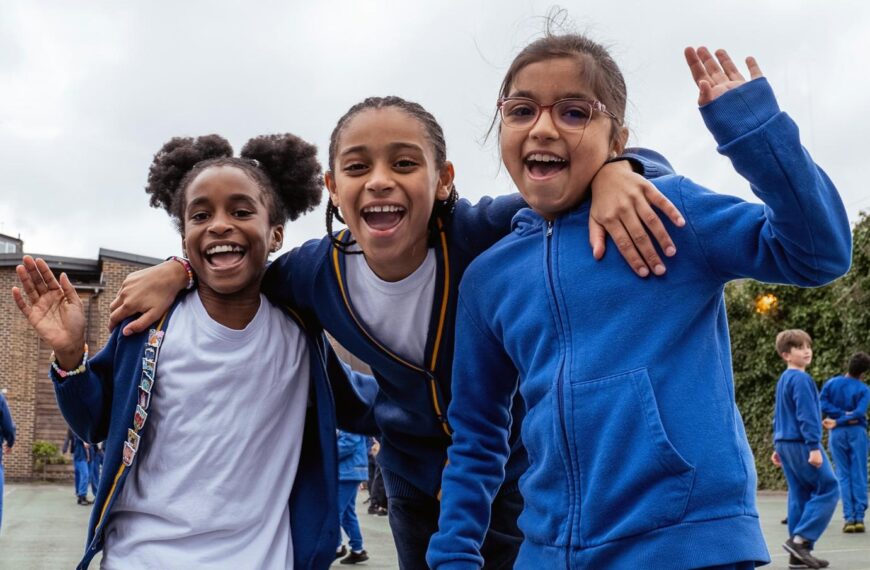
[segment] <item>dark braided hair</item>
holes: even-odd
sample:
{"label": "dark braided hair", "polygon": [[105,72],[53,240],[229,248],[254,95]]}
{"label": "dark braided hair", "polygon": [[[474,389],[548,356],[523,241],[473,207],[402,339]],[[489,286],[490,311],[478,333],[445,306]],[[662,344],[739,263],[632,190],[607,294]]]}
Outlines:
{"label": "dark braided hair", "polygon": [[[435,156],[435,167],[440,170],[447,160],[446,143],[442,128],[432,114],[419,104],[396,96],[369,97],[351,107],[339,120],[330,137],[328,162],[330,170],[334,169],[339,140],[342,132],[351,119],[363,111],[390,108],[399,109],[420,122],[433,149]],[[452,213],[458,198],[457,188],[453,185],[446,200],[436,200],[429,222],[429,246],[434,245],[438,232],[437,219],[447,220]],[[327,231],[335,247],[346,253],[363,253],[359,251],[347,251],[348,246],[353,245],[355,240],[345,243],[338,240],[333,231],[333,218],[344,224],[345,222],[337,208],[328,200],[326,211],[326,225]]]}
{"label": "dark braided hair", "polygon": [[185,191],[198,174],[212,166],[230,166],[240,169],[254,181],[263,192],[269,211],[269,223],[274,226],[298,218],[301,214],[312,210],[320,203],[323,188],[322,169],[316,157],[316,147],[291,134],[269,135],[253,138],[244,145],[240,157],[234,157],[231,145],[221,136],[213,134],[196,138],[186,137],[175,137],[165,144],[155,156],[149,171],[146,193],[150,194],[150,206],[164,208],[174,220],[180,233],[184,232]]}

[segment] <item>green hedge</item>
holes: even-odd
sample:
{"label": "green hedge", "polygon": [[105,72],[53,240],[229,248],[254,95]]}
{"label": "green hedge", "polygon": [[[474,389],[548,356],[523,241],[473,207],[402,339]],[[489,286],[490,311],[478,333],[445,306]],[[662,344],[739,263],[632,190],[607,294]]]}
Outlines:
{"label": "green hedge", "polygon": [[[853,232],[853,256],[852,267],[847,275],[828,286],[812,289],[763,284],[749,280],[730,283],[726,289],[726,299],[731,336],[736,398],[745,423],[748,438],[756,457],[760,489],[785,489],[785,483],[780,470],[774,467],[769,460],[772,450],[772,420],[775,384],[785,365],[774,350],[774,338],[781,329],[796,328],[806,330],[814,340],[814,360],[809,370],[819,385],[832,376],[843,373],[849,356],[859,350],[870,352],[870,216],[863,213]],[[776,297],[775,307],[767,312],[758,312],[757,299],[769,293]]]}

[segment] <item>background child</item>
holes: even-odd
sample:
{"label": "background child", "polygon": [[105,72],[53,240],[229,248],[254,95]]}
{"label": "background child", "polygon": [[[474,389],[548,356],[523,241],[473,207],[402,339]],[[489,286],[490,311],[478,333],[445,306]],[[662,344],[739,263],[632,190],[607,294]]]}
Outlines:
{"label": "background child", "polygon": [[68,430],[67,436],[62,448],[63,453],[69,452],[73,455],[74,477],[74,489],[77,500],[77,504],[86,506],[94,503],[86,497],[90,480],[89,462],[90,460],[90,446],[77,436],[72,430]]}
{"label": "background child", "polygon": [[812,339],[805,331],[794,329],[780,332],[775,341],[776,351],[788,365],[777,383],[774,422],[774,452],[771,458],[774,464],[782,467],[788,486],[788,520],[789,537],[783,546],[793,558],[813,568],[823,568],[828,565],[827,561],[814,557],[811,553],[814,545],[829,524],[835,510],[838,498],[837,483],[827,457],[821,449],[822,430],[818,390],[814,380],[806,371],[812,360]]}
{"label": "background child", "polygon": [[[327,212],[327,236],[309,242],[276,260],[268,269],[262,288],[274,303],[294,305],[307,315],[314,315],[337,341],[371,367],[380,389],[369,418],[382,437],[378,457],[388,498],[388,515],[401,569],[425,568],[425,552],[438,523],[441,476],[452,431],[445,415],[451,396],[455,314],[458,284],[469,262],[507,233],[511,219],[524,203],[518,195],[485,198],[475,205],[458,198],[443,132],[435,118],[420,105],[397,97],[373,97],[356,104],[339,120],[330,138],[329,167],[325,180],[331,197]],[[482,551],[488,568],[512,567],[521,538],[516,519],[523,505],[516,482],[527,466],[518,431],[524,407],[519,403],[510,442],[514,451],[502,486],[490,505],[489,532]],[[151,315],[187,283],[187,277],[175,262],[128,277],[134,291],[125,284],[113,306],[113,320],[135,309]],[[593,201],[605,201],[607,216],[617,216],[619,197],[636,193],[647,196],[676,221],[681,217],[657,191],[650,194],[646,184],[622,162],[599,167]],[[641,153],[632,155],[650,176],[666,171],[670,167]],[[333,217],[345,222],[349,229],[333,234]],[[652,211],[644,200],[634,217]],[[664,249],[671,249],[671,241],[656,234]],[[657,253],[650,260],[654,267],[662,265]],[[584,248],[585,235],[572,245]],[[370,423],[350,431],[373,429]]]}
{"label": "background child", "polygon": [[0,530],[2,530],[3,496],[4,496],[4,476],[3,459],[4,447],[7,455],[15,444],[15,426],[4,394],[0,391]]}
{"label": "background child", "polygon": [[17,271],[24,290],[13,289],[14,299],[33,327],[55,351],[52,368],[59,405],[70,426],[87,441],[106,441],[105,468],[91,520],[83,566],[105,545],[102,568],[141,567],[326,568],[333,562],[338,529],[335,413],[327,376],[346,374],[319,329],[266,302],[259,289],[268,254],[281,246],[284,221],[312,208],[319,200],[322,188],[315,147],[289,134],[260,137],[248,142],[237,159],[225,139],[215,136],[171,139],[154,158],[147,188],[152,204],[164,207],[177,224],[190,265],[199,275],[196,291],[178,298],[168,313],[146,333],[123,337],[118,329],[104,349],[91,360],[83,340],[85,319],[81,303],[65,273],[59,283],[43,261],[26,257]]}
{"label": "background child", "polygon": [[480,568],[479,548],[491,498],[502,482],[511,426],[510,404],[518,387],[528,410],[521,429],[531,465],[520,482],[525,507],[519,521],[524,537],[516,568],[750,568],[769,560],[756,509],[753,458],[735,402],[723,292],[726,281],[741,277],[818,286],[846,272],[850,261],[850,230],[843,206],[833,186],[800,146],[796,126],[779,108],[754,59],[747,60],[753,81],[746,82],[726,53],[687,49],[685,55],[698,89],[702,116],[725,154],[766,205],[715,194],[680,176],[663,176],[652,181],[686,215],[686,229],[675,236],[677,255],[664,278],[643,283],[611,258],[599,262],[575,245],[589,220],[588,190],[591,178],[603,162],[622,151],[627,135],[623,122],[627,90],[620,70],[605,49],[582,35],[548,35],[524,48],[511,64],[499,95],[500,145],[503,163],[530,207],[514,216],[512,233],[475,260],[463,277],[458,305],[453,395],[448,417],[455,431],[444,474],[441,517],[427,557],[432,568]]}
{"label": "background child", "polygon": [[363,547],[363,538],[356,512],[356,500],[360,484],[367,479],[368,471],[366,436],[339,431],[338,436],[339,484],[338,506],[341,526],[348,538],[349,553],[340,540],[336,554],[336,558],[342,557],[341,564],[354,564],[368,560],[368,556]]}
{"label": "background child", "polygon": [[870,403],[870,388],[863,382],[866,373],[870,368],[870,356],[862,351],[851,356],[846,374],[829,379],[823,386],[820,397],[822,413],[828,417],[823,420],[823,426],[830,430],[829,447],[834,463],[843,505],[844,521],[844,533],[865,532],[864,517],[868,501],[867,481],[868,467],[867,410]]}

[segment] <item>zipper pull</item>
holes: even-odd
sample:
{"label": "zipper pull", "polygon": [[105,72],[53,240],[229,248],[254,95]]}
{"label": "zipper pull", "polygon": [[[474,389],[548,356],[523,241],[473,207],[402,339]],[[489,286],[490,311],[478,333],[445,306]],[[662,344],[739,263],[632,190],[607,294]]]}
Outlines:
{"label": "zipper pull", "polygon": [[551,237],[553,232],[553,221],[548,219],[547,224],[547,237]]}

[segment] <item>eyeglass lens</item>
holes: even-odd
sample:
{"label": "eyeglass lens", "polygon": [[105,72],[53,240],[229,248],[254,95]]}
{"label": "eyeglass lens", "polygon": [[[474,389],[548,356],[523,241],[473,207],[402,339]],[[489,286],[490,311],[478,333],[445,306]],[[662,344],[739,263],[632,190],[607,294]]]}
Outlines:
{"label": "eyeglass lens", "polygon": [[542,106],[531,100],[525,99],[506,99],[502,106],[502,119],[506,126],[521,128],[533,126],[538,119],[542,109],[550,109],[552,119],[557,127],[568,130],[584,129],[588,124],[593,111],[591,102],[578,99],[568,99],[559,101],[552,105]]}

